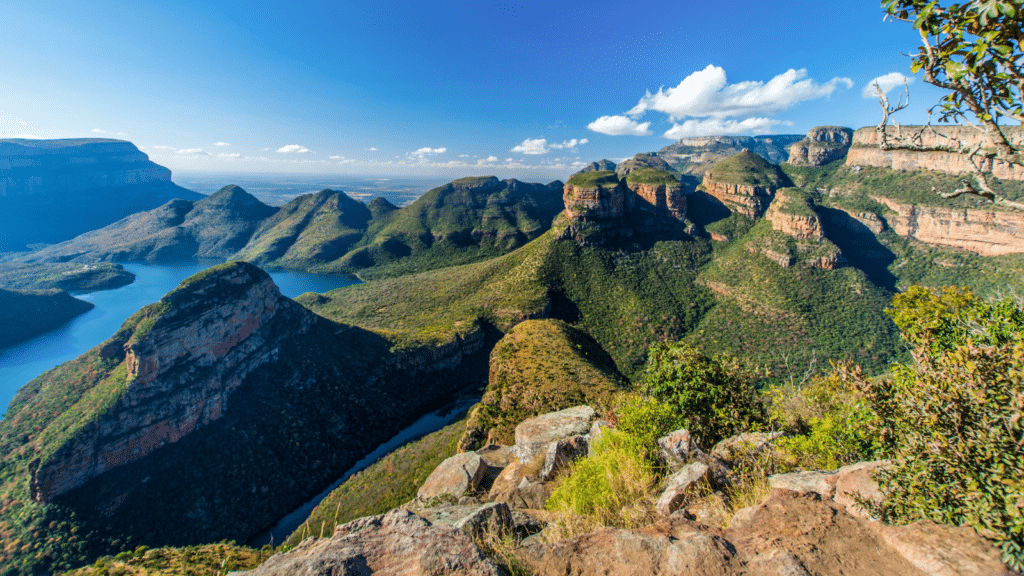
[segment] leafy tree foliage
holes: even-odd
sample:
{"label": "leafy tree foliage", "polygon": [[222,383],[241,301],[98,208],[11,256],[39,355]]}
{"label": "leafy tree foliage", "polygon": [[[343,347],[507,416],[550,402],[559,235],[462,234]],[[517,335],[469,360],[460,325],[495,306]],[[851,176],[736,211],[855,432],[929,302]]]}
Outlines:
{"label": "leafy tree foliage", "polygon": [[668,405],[682,416],[685,427],[707,448],[726,437],[760,427],[766,420],[766,412],[756,386],[759,377],[755,373],[742,369],[736,359],[728,356],[707,356],[697,348],[681,343],[658,343],[650,348],[648,362],[641,384],[642,393]]}
{"label": "leafy tree foliage", "polygon": [[888,521],[902,523],[924,518],[946,523],[971,526],[998,540],[1006,563],[1016,570],[1024,568],[1024,367],[1024,306],[1014,297],[985,302],[964,289],[948,288],[936,294],[918,287],[894,298],[892,316],[913,348],[914,364],[895,365],[888,376],[879,380],[861,380],[861,386],[876,415],[876,434],[893,465],[877,477],[886,499],[879,512]]}

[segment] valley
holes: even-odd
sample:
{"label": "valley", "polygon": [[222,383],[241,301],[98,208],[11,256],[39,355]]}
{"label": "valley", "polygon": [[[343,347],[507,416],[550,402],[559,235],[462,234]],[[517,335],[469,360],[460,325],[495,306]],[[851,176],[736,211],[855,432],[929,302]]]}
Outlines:
{"label": "valley", "polygon": [[[561,182],[532,184],[483,176],[456,179],[401,207],[380,198],[363,202],[331,188],[270,207],[234,184],[200,199],[176,199],[51,245],[4,256],[11,273],[50,266],[104,267],[104,273],[146,275],[140,263],[182,267],[182,278],[156,289],[148,305],[103,327],[102,343],[69,353],[69,360],[21,386],[0,426],[0,536],[34,542],[45,525],[48,537],[38,548],[5,550],[1,559],[21,572],[70,568],[138,547],[197,546],[224,540],[245,542],[320,492],[389,437],[461,392],[487,390],[465,420],[423,439],[431,448],[404,447],[406,460],[381,460],[404,471],[378,488],[376,464],[345,482],[313,512],[306,537],[363,515],[383,513],[412,497],[440,456],[515,443],[515,426],[526,418],[585,403],[614,414],[623,394],[636,390],[649,370],[649,352],[658,345],[685,345],[715,358],[733,358],[763,389],[829,370],[829,362],[857,364],[870,376],[909,358],[900,330],[885,311],[894,296],[916,284],[935,288],[954,282],[986,296],[1024,287],[1024,236],[1018,215],[967,197],[941,200],[930,189],[955,184],[955,176],[927,169],[902,172],[845,155],[861,141],[853,130],[822,126],[804,137],[690,140],[619,163],[603,160]],[[286,274],[342,273],[365,281],[337,289],[281,290]],[[1018,180],[994,183],[1010,200],[1022,194]],[[209,268],[187,263],[200,257],[229,262]],[[781,161],[789,145],[800,153],[795,164]],[[352,503],[379,488],[371,506]]]}

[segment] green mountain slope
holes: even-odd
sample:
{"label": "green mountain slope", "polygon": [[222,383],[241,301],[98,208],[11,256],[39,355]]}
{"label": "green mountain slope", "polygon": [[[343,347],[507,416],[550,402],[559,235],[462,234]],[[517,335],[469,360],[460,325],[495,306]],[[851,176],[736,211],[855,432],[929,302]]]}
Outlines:
{"label": "green mountain slope", "polygon": [[28,291],[0,289],[0,327],[0,347],[8,346],[61,325],[75,317],[92,309],[95,305],[75,298],[61,290]]}

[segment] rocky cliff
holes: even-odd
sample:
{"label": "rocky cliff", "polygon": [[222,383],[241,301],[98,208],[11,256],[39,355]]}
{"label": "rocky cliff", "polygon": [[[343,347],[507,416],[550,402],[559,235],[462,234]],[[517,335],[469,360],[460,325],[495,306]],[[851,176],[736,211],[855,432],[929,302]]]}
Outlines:
{"label": "rocky cliff", "polygon": [[[952,140],[960,140],[968,146],[980,144],[984,147],[991,147],[991,142],[980,131],[968,126],[902,126],[899,131],[905,139],[924,150],[882,150],[878,148],[879,136],[875,127],[860,128],[854,133],[852,144],[845,163],[849,166],[874,166],[903,171],[932,170],[954,174],[965,174],[971,172],[970,163],[965,156],[935,149],[951,145]],[[995,177],[1007,180],[1024,180],[1024,167],[1003,162],[987,160],[983,167],[990,169]],[[1024,129],[1017,127],[1002,127],[1011,144],[1018,146],[1024,145]],[[887,137],[892,141],[897,135],[896,127],[887,127]]]}
{"label": "rocky cliff", "polygon": [[104,139],[79,139],[45,140],[9,139],[0,141],[0,232],[0,251],[22,249],[26,244],[66,240],[80,233],[104,226],[135,212],[154,208],[174,198],[197,200],[203,196],[172,184],[170,170],[154,163],[130,142]]}
{"label": "rocky cliff", "polygon": [[657,155],[671,165],[673,169],[680,173],[700,176],[714,164],[744,151],[750,151],[775,164],[788,161],[790,145],[805,138],[801,135],[772,135],[770,136],[716,136],[685,138],[658,151]]}
{"label": "rocky cliff", "polygon": [[704,175],[702,185],[703,191],[712,196],[732,211],[737,212],[752,219],[760,217],[768,207],[776,190],[786,181],[785,177],[777,167],[770,164],[763,158],[749,151],[743,151],[714,165]]}
{"label": "rocky cliff", "polygon": [[800,166],[821,166],[844,158],[852,143],[853,129],[835,126],[814,127],[804,139],[790,146],[789,164]]}
{"label": "rocky cliff", "polygon": [[875,200],[883,204],[896,214],[886,216],[887,224],[898,234],[931,244],[961,248],[985,256],[994,256],[1024,252],[1024,213],[975,209],[957,209],[909,204],[881,196],[873,196]]}

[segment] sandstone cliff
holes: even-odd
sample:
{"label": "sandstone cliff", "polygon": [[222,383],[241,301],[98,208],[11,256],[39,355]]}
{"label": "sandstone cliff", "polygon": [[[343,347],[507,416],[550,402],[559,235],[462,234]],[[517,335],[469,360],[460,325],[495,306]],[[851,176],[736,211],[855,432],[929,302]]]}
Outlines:
{"label": "sandstone cliff", "polygon": [[[902,171],[932,170],[954,174],[965,174],[971,171],[969,162],[965,156],[953,153],[927,149],[949,146],[952,139],[958,139],[970,146],[980,144],[985,147],[990,147],[991,143],[980,131],[968,126],[902,126],[900,130],[904,138],[926,149],[921,151],[903,150],[882,150],[878,148],[879,136],[875,127],[860,128],[854,133],[852,145],[848,153],[846,164],[850,166],[872,166],[889,168]],[[990,169],[995,177],[1008,180],[1024,180],[1024,167],[1003,162],[988,160],[984,166]],[[1012,144],[1019,146],[1024,145],[1024,129],[1017,127],[1003,127],[1004,132]],[[887,136],[894,139],[897,133],[895,127],[887,127]]]}
{"label": "sandstone cliff", "polygon": [[785,177],[778,168],[752,152],[743,151],[714,165],[709,171],[705,172],[702,184],[703,191],[714,197],[729,209],[753,219],[761,217],[768,207],[775,192],[785,181]]}
{"label": "sandstone cliff", "polygon": [[773,229],[784,233],[798,240],[818,240],[824,237],[820,220],[810,204],[799,189],[787,188],[778,191],[772,203],[764,215],[771,222]]}
{"label": "sandstone cliff", "polygon": [[961,248],[985,256],[994,256],[1024,252],[1024,213],[1016,212],[993,211],[978,209],[956,209],[905,204],[883,196],[872,196],[875,200],[882,203],[896,213],[885,217],[888,225],[898,234],[931,244]]}
{"label": "sandstone cliff", "polygon": [[176,198],[199,200],[204,196],[172,184],[170,170],[156,164],[129,142],[117,140],[92,139],[36,140],[10,139],[0,141],[0,251],[24,249],[25,244],[62,241],[84,232],[104,226],[135,212],[152,209]]}
{"label": "sandstone cliff", "polygon": [[822,166],[845,157],[852,143],[853,131],[849,128],[834,126],[814,127],[804,139],[794,144],[790,148],[789,164],[801,166]]}

